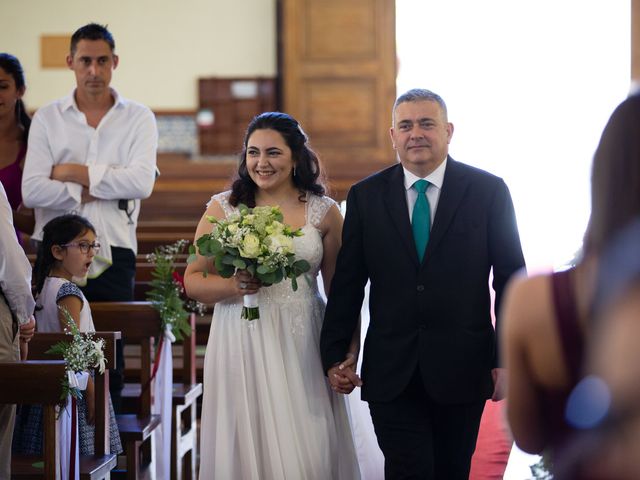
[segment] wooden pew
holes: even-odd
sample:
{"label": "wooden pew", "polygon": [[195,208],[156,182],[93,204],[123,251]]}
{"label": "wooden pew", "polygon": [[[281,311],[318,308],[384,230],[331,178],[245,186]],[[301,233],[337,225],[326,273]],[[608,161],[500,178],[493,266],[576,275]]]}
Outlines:
{"label": "wooden pew", "polygon": [[[233,157],[224,161],[194,161],[182,155],[168,154],[158,155],[158,164],[161,174],[156,180],[153,191],[150,197],[142,201],[139,221],[164,221],[185,220],[197,223],[205,210],[205,205],[210,199],[212,195],[228,188],[233,174],[237,169],[237,159]],[[192,237],[195,230],[190,232]],[[243,141],[239,137],[238,142]]]}
{"label": "wooden pew", "polygon": [[43,456],[43,468],[34,465],[39,459],[32,457],[22,457],[14,463],[12,458],[12,477],[16,474],[24,475],[24,478],[43,478],[47,480],[56,480],[56,460],[59,455],[59,446],[57,442],[56,413],[55,409],[62,394],[62,380],[66,375],[66,365],[64,361],[47,361],[6,362],[0,363],[0,378],[3,388],[0,388],[0,404],[37,404],[43,406],[44,443]]}
{"label": "wooden pew", "polygon": [[[196,315],[192,313],[189,317],[189,322],[193,334],[182,341],[177,341],[172,347],[174,361],[173,374],[172,414],[172,467],[171,479],[177,480],[186,479],[195,479],[196,470],[197,434],[198,401],[201,397],[203,392],[202,383],[196,380]],[[128,411],[136,411],[139,407],[139,400],[141,388],[140,383],[132,383],[128,381],[125,385],[122,395],[123,410]],[[135,378],[136,363],[127,359],[125,377],[129,380]],[[130,351],[125,347],[125,355]]]}
{"label": "wooden pew", "polygon": [[[196,382],[195,361],[195,334],[196,330],[195,316],[193,313],[189,318],[192,329],[192,335],[186,338],[181,345],[182,366],[178,369],[174,368],[172,420],[172,479],[195,478],[197,447],[196,419],[197,413],[197,400],[202,394],[202,384]],[[158,313],[149,302],[93,302],[91,306],[93,318],[96,328],[114,328],[113,318],[122,318],[134,328],[140,328],[152,336],[157,336],[160,332],[160,318]],[[146,395],[151,393],[151,387],[143,391],[141,385],[145,385],[147,380],[126,383],[122,393],[123,408],[128,411],[140,411],[145,409]],[[150,372],[150,350],[147,354],[144,347],[140,347],[140,357],[139,366],[141,372]],[[131,378],[131,372],[136,368],[135,362],[126,357],[126,377]],[[126,329],[122,331],[128,345],[125,351],[133,351]],[[144,375],[136,373],[135,378],[142,378]],[[180,349],[179,345],[174,344],[173,349]]]}
{"label": "wooden pew", "polygon": [[[139,342],[139,372],[136,376],[138,381],[134,383],[127,383],[122,393],[123,404],[145,416],[151,414],[151,387],[142,389],[149,381],[151,370],[151,356],[154,337],[160,333],[160,316],[149,302],[93,302],[91,308],[94,324],[100,329],[120,327],[129,346],[134,341]],[[196,459],[197,455],[196,406],[197,399],[202,395],[202,384],[195,382],[195,315],[190,315],[190,321],[193,334],[182,342],[182,371],[174,377],[172,417],[172,479],[195,478]],[[132,362],[127,359],[127,369],[129,373]],[[140,437],[134,437],[133,441],[140,441]]]}
{"label": "wooden pew", "polygon": [[196,480],[196,461],[198,449],[197,426],[197,402],[203,393],[203,384],[196,381],[196,315],[192,312],[189,317],[189,323],[192,331],[191,335],[183,340],[182,345],[182,374],[178,381],[174,378],[172,418],[172,445],[171,478],[175,480]]}
{"label": "wooden pew", "polygon": [[[137,229],[137,233],[150,232],[162,233],[171,232],[192,232],[191,239],[195,233],[199,219],[199,218],[195,220],[185,219],[149,220],[142,220],[138,222]],[[204,206],[202,212],[204,214]]]}
{"label": "wooden pew", "polygon": [[[80,455],[80,478],[87,480],[104,479],[117,464],[117,455],[110,453],[108,394],[109,388],[108,367],[102,375],[96,369],[94,378],[95,392],[95,454],[90,456]],[[55,344],[62,341],[69,342],[71,337],[64,333],[43,333],[37,332],[29,343],[29,360],[40,360],[55,359],[56,356],[45,353]],[[115,364],[116,358],[115,342],[121,337],[120,332],[95,332],[94,339],[103,339],[105,343],[104,354],[107,361],[107,366]]]}
{"label": "wooden pew", "polygon": [[[136,262],[136,272],[134,288],[134,300],[139,301],[146,301],[147,297],[146,298],[147,293],[151,288],[151,282],[153,279],[152,273],[155,268],[155,264],[144,261],[144,262]],[[182,262],[180,259],[175,260],[174,264],[177,272],[181,275],[183,275],[187,265],[185,257]]]}
{"label": "wooden pew", "polygon": [[188,230],[190,231],[174,232],[137,232],[138,254],[146,254],[154,252],[155,248],[174,243],[177,241],[182,239],[193,240],[195,230]]}
{"label": "wooden pew", "polygon": [[[142,393],[140,397],[139,410],[132,414],[117,414],[116,418],[126,456],[126,479],[133,479],[144,478],[147,474],[148,467],[152,459],[151,434],[160,424],[160,416],[151,414],[152,398],[152,386],[150,382],[152,370],[152,355],[154,340],[160,329],[160,319],[156,312],[152,309],[120,302],[91,302],[91,308],[94,324],[97,330],[114,331],[120,331],[127,345],[138,344],[140,351],[140,366],[138,382],[143,385],[150,385]],[[116,472],[121,474],[125,472]]]}
{"label": "wooden pew", "polygon": [[[174,377],[173,390],[171,459],[172,479],[195,479],[196,461],[198,449],[196,426],[197,418],[197,400],[202,394],[202,384],[196,382],[195,373],[195,315],[192,314],[189,319],[193,333],[182,342],[182,367]],[[140,338],[146,335],[153,337],[160,333],[160,316],[149,302],[95,302],[90,304],[94,323],[98,329],[113,328],[124,322],[123,335],[128,345],[132,343],[128,334],[129,329],[141,330],[135,337]],[[147,384],[151,367],[151,348],[140,345],[140,372],[136,377],[145,379],[132,383],[126,383],[122,393],[124,409],[147,412],[151,411],[150,395],[151,386],[144,391],[141,386]],[[133,362],[126,358],[127,371],[130,375]]]}

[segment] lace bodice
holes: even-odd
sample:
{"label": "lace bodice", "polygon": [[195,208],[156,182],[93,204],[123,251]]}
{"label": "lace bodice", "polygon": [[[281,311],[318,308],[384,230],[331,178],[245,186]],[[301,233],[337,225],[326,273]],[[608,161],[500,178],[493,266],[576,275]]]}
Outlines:
{"label": "lace bodice", "polygon": [[[302,229],[304,236],[294,238],[294,242],[296,257],[307,260],[310,265],[310,270],[305,274],[297,278],[298,290],[293,292],[290,280],[285,280],[277,284],[259,289],[260,300],[271,301],[279,303],[291,303],[308,301],[309,295],[314,296],[318,295],[317,277],[323,257],[323,249],[322,238],[319,226],[332,205],[336,205],[335,201],[328,197],[308,194],[306,206],[306,221]],[[227,191],[213,196],[211,200],[219,203],[227,217],[237,212],[237,208],[232,206],[228,200],[231,192]],[[241,302],[241,299],[234,299],[232,303]]]}

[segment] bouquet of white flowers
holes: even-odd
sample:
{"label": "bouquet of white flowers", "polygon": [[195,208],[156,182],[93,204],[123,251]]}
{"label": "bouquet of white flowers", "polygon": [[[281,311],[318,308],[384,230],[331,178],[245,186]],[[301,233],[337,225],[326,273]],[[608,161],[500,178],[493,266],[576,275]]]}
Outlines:
{"label": "bouquet of white flowers", "polygon": [[78,384],[77,373],[87,372],[91,368],[97,368],[101,374],[105,372],[106,360],[104,356],[104,339],[93,340],[93,333],[81,333],[73,319],[66,308],[61,308],[67,325],[63,331],[72,337],[71,342],[59,342],[52,346],[46,353],[62,356],[66,362],[67,375],[63,381],[63,392],[61,398],[62,403],[65,404],[68,395],[78,398],[82,398],[81,392],[85,387]]}
{"label": "bouquet of white flowers", "polygon": [[[247,270],[251,275],[260,280],[263,286],[269,286],[291,278],[293,291],[297,290],[297,277],[309,270],[310,266],[306,260],[296,259],[293,238],[304,235],[300,229],[293,229],[282,222],[283,216],[279,208],[267,206],[250,208],[240,203],[238,213],[225,219],[207,218],[214,226],[212,232],[201,236],[196,242],[198,254],[213,258],[217,273],[224,278],[229,278],[235,274],[237,270]],[[250,320],[259,319],[259,308],[257,302],[257,294],[244,295],[244,304],[241,317]],[[191,245],[189,262],[195,260],[195,248]]]}

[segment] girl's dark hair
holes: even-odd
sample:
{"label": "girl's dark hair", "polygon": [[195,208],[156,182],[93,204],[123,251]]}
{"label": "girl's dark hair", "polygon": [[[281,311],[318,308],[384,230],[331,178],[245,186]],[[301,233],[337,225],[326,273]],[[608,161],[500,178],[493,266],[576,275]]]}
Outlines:
{"label": "girl's dark hair", "polygon": [[42,240],[38,247],[37,257],[34,268],[34,275],[36,288],[36,292],[40,293],[43,287],[45,280],[49,274],[56,260],[52,255],[51,250],[54,245],[63,245],[72,241],[73,239],[89,230],[95,234],[96,232],[92,224],[85,218],[81,216],[73,214],[66,214],[50,220],[44,227],[43,230]]}
{"label": "girl's dark hair", "polygon": [[[26,87],[24,72],[19,60],[13,55],[6,53],[0,53],[0,66],[5,72],[13,77],[15,83],[16,89],[20,90]],[[22,99],[18,99],[15,107],[16,119],[23,129],[23,136],[22,140],[26,145],[27,141],[31,120],[27,113]]]}
{"label": "girl's dark hair", "polygon": [[251,207],[255,207],[255,194],[257,187],[249,175],[246,163],[247,145],[250,136],[257,130],[274,130],[281,134],[291,151],[294,164],[293,182],[300,193],[299,199],[304,202],[308,192],[317,195],[323,195],[325,191],[323,180],[324,175],[318,157],[308,144],[308,138],[297,121],[288,114],[279,112],[265,112],[253,118],[247,128],[243,143],[243,149],[240,155],[240,161],[237,173],[233,183],[229,201],[234,207],[241,203]]}
{"label": "girl's dark hair", "polygon": [[615,234],[640,214],[640,95],[634,95],[622,102],[612,114],[603,132],[593,160],[591,183],[591,214],[585,238],[584,247],[585,254],[599,253]]}

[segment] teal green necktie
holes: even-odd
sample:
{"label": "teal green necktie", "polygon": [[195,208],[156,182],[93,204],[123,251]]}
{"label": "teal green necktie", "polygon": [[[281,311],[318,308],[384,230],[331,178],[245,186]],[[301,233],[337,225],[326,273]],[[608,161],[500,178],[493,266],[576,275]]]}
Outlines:
{"label": "teal green necktie", "polygon": [[430,183],[422,178],[413,184],[413,187],[418,193],[413,209],[412,218],[412,227],[415,244],[420,262],[422,262],[429,238],[430,226],[430,208],[428,200],[426,196],[426,191]]}

